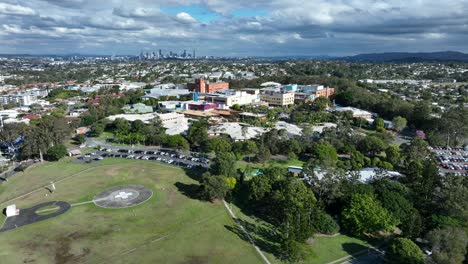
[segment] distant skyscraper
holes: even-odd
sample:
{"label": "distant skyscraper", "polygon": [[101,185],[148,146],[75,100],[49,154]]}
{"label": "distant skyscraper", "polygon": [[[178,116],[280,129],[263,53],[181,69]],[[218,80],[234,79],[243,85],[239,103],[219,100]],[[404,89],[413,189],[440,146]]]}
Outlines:
{"label": "distant skyscraper", "polygon": [[182,56],[183,57],[185,57],[183,58],[187,57],[187,54],[185,48],[183,53]]}
{"label": "distant skyscraper", "polygon": [[195,48],[193,51],[193,58],[196,58],[195,52]]}
{"label": "distant skyscraper", "polygon": [[162,51],[163,50],[159,49],[159,54],[158,52],[159,58],[161,58],[163,57]]}

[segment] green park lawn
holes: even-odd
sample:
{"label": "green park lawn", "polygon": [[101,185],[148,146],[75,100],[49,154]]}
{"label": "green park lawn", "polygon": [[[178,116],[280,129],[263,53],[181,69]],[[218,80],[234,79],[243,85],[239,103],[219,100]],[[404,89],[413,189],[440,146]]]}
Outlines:
{"label": "green park lawn", "polygon": [[107,159],[101,162],[89,164],[76,164],[66,159],[60,162],[37,165],[11,178],[8,183],[0,184],[0,202],[45,185],[52,180],[56,182],[56,193],[50,194],[43,188],[36,192],[12,202],[2,203],[2,207],[14,203],[20,208],[26,208],[43,202],[56,200],[76,203],[89,201],[99,192],[110,187],[126,184],[140,184],[152,189],[154,194],[150,200],[138,206],[124,209],[102,209],[90,203],[74,206],[63,215],[30,225],[0,233],[0,253],[1,263],[167,263],[261,263],[261,259],[250,244],[231,231],[235,227],[235,223],[221,204],[205,202],[190,198],[197,183],[181,169],[149,161],[136,161],[120,159]]}
{"label": "green park lawn", "polygon": [[[197,181],[189,177],[182,169],[150,161],[139,161],[123,159],[109,159],[89,164],[76,164],[69,157],[61,161],[35,165],[11,178],[8,182],[0,185],[0,201],[2,208],[14,203],[20,208],[27,208],[40,203],[56,200],[83,204],[74,206],[63,215],[30,225],[0,233],[0,253],[1,263],[203,263],[262,263],[261,259],[221,203],[210,203],[191,198],[193,191],[197,186]],[[87,202],[104,189],[125,184],[140,184],[152,189],[154,194],[150,200],[138,206],[124,209],[104,209]],[[346,236],[340,235],[335,237],[316,237],[311,246],[313,256],[302,263],[327,263],[358,251],[368,246],[367,242]],[[283,263],[276,252],[278,244],[271,232],[272,228],[262,221],[243,214],[239,208],[233,206],[234,211],[271,263]],[[57,190],[51,195],[44,187],[54,180]],[[11,202],[5,201],[36,189],[40,190]]]}

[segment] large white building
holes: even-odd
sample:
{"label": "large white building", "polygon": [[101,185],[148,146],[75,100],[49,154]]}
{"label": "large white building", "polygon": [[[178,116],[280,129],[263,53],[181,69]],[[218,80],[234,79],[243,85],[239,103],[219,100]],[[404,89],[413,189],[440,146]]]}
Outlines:
{"label": "large white building", "polygon": [[143,100],[148,100],[152,98],[157,99],[161,97],[170,97],[174,96],[178,98],[181,96],[186,95],[190,95],[190,91],[187,89],[177,89],[159,88],[153,88],[148,93],[143,96],[142,97]]}
{"label": "large white building", "polygon": [[259,136],[268,131],[268,129],[260,127],[255,127],[248,124],[233,122],[227,122],[223,123],[220,123],[213,126],[208,129],[208,134],[211,136],[218,136],[224,134],[228,135],[235,141],[242,141],[250,139],[255,138]]}
{"label": "large white building", "polygon": [[15,110],[10,109],[8,110],[0,110],[0,117],[4,119],[16,119],[19,114],[19,112]]}
{"label": "large white building", "polygon": [[37,96],[30,94],[26,93],[22,93],[20,94],[13,94],[1,95],[0,98],[0,103],[4,104],[13,103],[18,103],[22,106],[28,106],[32,104],[37,103]]}
{"label": "large white building", "polygon": [[258,91],[257,93],[250,93],[246,91],[224,90],[226,91],[218,91],[217,93],[209,94],[205,95],[205,101],[209,103],[213,103],[226,106],[227,107],[231,107],[236,104],[241,105],[246,105],[260,102]]}
{"label": "large white building", "polygon": [[45,97],[49,94],[49,90],[47,89],[32,88],[32,89],[25,91],[31,95],[38,97],[36,98],[41,98]]}
{"label": "large white building", "polygon": [[352,114],[354,118],[358,118],[371,119],[373,115],[372,113],[364,110],[352,107],[341,107],[337,106],[335,110],[336,111],[340,112],[344,112],[348,111],[353,113]]}
{"label": "large white building", "polygon": [[139,82],[122,82],[120,85],[120,90],[123,91],[134,90],[138,89],[143,88],[147,85],[147,83]]}

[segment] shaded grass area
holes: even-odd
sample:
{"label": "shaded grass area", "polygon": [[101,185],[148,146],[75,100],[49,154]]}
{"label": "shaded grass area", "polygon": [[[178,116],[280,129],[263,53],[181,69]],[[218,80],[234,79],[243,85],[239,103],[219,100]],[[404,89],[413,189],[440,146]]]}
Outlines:
{"label": "shaded grass area", "polygon": [[[56,183],[56,191],[49,195],[45,189],[15,201],[18,207],[24,208],[47,201],[57,200],[72,203],[89,201],[102,190],[124,184],[136,184],[143,185],[153,190],[153,197],[141,205],[125,209],[107,209],[98,207],[91,203],[75,206],[66,213],[57,217],[3,233],[0,237],[0,254],[4,263],[24,263],[28,262],[41,263],[240,263],[261,263],[261,259],[250,244],[225,228],[235,224],[222,205],[205,202],[191,198],[198,184],[181,169],[149,161],[138,161],[122,159],[109,159],[97,164],[76,164],[65,160],[55,163],[48,163],[29,169],[14,182],[9,182],[9,187],[1,194],[5,197],[14,195],[17,191],[12,186],[27,190],[30,182],[36,184],[47,183],[50,177],[56,179],[65,175],[74,175],[66,180]],[[182,186],[188,186],[183,193],[178,189]]]}
{"label": "shaded grass area", "polygon": [[312,248],[317,254],[316,258],[313,259],[317,263],[325,263],[330,262],[335,260],[358,252],[362,250],[368,249],[371,245],[370,243],[364,240],[357,238],[352,237],[345,235],[341,234],[333,237],[318,237],[314,238],[314,241],[311,246]]}

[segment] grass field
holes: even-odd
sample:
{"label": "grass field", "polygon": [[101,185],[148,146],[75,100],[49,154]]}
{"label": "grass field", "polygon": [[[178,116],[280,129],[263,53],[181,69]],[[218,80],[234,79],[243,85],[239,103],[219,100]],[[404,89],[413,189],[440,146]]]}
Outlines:
{"label": "grass field", "polygon": [[[70,158],[58,162],[35,165],[11,178],[8,183],[0,185],[0,201],[2,207],[14,203],[20,208],[26,208],[40,203],[56,200],[83,204],[74,206],[66,213],[54,218],[0,234],[0,263],[212,263],[262,263],[261,259],[222,205],[205,202],[191,198],[198,182],[191,178],[181,169],[150,161],[139,161],[123,159],[106,159],[100,162],[88,164],[75,164]],[[154,194],[150,200],[135,207],[124,209],[104,209],[87,202],[104,189],[125,184],[140,184],[152,189]],[[314,255],[314,259],[308,259],[302,263],[327,263],[367,247],[367,242],[342,235],[334,237],[317,237],[311,245]],[[271,263],[283,263],[275,253],[276,242],[271,232],[272,228],[262,221],[243,214],[239,208],[233,206],[234,211]],[[51,195],[44,187],[54,180],[57,190]],[[40,190],[10,202],[4,201],[29,192],[36,189]],[[49,214],[48,210],[40,214]]]}
{"label": "grass field", "polygon": [[67,160],[55,163],[48,163],[36,166],[11,178],[8,183],[1,185],[0,202],[46,184],[54,179],[57,190],[54,194],[49,194],[43,189],[13,202],[19,207],[23,208],[47,201],[57,200],[75,203],[90,201],[97,193],[107,188],[124,184],[140,184],[152,189],[154,193],[153,197],[142,205],[125,209],[106,209],[100,208],[91,203],[74,206],[66,213],[55,218],[23,227],[0,234],[0,257],[2,263],[183,263],[261,263],[261,259],[249,243],[241,239],[229,229],[235,226],[234,222],[221,204],[214,204],[189,198],[197,182],[189,177],[180,169],[153,162],[108,159],[99,163],[89,164],[76,164]]}

